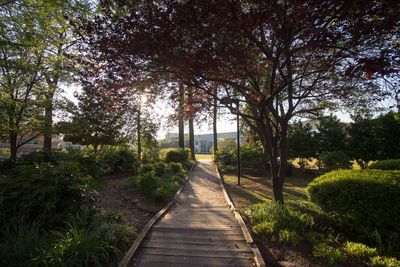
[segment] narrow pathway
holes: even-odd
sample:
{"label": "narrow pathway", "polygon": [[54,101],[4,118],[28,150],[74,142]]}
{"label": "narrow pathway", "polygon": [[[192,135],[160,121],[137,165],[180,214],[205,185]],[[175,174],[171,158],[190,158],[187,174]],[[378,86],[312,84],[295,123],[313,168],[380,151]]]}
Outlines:
{"label": "narrow pathway", "polygon": [[135,255],[132,266],[253,266],[254,255],[246,242],[240,227],[226,202],[213,165],[206,161],[200,161],[193,171],[191,177],[175,206],[157,223],[153,226],[140,246]]}

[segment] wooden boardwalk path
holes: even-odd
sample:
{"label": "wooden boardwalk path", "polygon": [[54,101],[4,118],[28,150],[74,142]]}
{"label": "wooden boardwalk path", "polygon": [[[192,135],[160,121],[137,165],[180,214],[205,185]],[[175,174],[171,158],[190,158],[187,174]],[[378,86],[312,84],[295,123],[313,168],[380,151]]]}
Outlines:
{"label": "wooden boardwalk path", "polygon": [[151,229],[135,254],[132,266],[150,266],[154,267],[161,266],[254,266],[254,256],[243,235],[242,231],[224,197],[213,165],[209,162],[201,161],[193,170],[191,177],[184,190],[180,195],[176,205],[158,222]]}

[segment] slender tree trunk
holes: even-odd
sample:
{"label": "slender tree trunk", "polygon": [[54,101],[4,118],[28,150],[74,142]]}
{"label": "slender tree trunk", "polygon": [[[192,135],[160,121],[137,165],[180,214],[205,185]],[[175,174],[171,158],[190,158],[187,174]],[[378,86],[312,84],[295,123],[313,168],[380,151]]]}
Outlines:
{"label": "slender tree trunk", "polygon": [[[275,136],[273,134],[274,131],[271,129],[272,125],[266,125],[263,123],[259,123],[258,128],[260,129],[259,136],[261,140],[263,146],[264,156],[264,166],[267,172],[269,172],[272,180],[272,184],[274,197],[274,201],[282,204],[284,203],[283,194],[283,184],[285,175],[280,169],[282,166],[282,158],[278,166],[278,141],[279,139]],[[286,143],[285,146],[286,151]]]}
{"label": "slender tree trunk", "polygon": [[141,107],[139,102],[138,116],[137,119],[137,134],[138,138],[137,141],[138,151],[138,155],[139,165],[141,162],[141,117]]}
{"label": "slender tree trunk", "polygon": [[217,106],[217,90],[216,88],[214,92],[213,107],[213,135],[214,149],[213,151],[215,156],[215,152],[218,150],[218,146],[217,129],[217,111],[218,113]]}
{"label": "slender tree trunk", "polygon": [[191,158],[192,160],[196,160],[195,155],[194,138],[194,130],[193,115],[190,115],[189,118],[189,142],[191,153]]}
{"label": "slender tree trunk", "polygon": [[47,97],[46,101],[45,114],[45,124],[44,139],[43,150],[47,152],[51,152],[52,146],[52,137],[53,113],[53,105],[52,103],[53,99],[53,95]]}
{"label": "slender tree trunk", "polygon": [[[193,117],[194,115],[193,110],[189,110],[189,115],[188,119],[189,123],[189,146],[191,151],[190,156],[192,160],[196,160],[195,157],[194,137],[194,126]],[[189,87],[188,90],[188,101],[190,105],[192,104],[193,100],[193,93],[192,88]]]}
{"label": "slender tree trunk", "polygon": [[178,112],[179,114],[179,126],[178,124],[179,130],[179,148],[185,149],[184,142],[184,88],[182,83],[180,83],[179,86],[179,100],[178,98],[179,104]]}
{"label": "slender tree trunk", "polygon": [[10,131],[9,135],[10,147],[10,159],[12,160],[16,160],[17,154],[17,133],[14,131]]}

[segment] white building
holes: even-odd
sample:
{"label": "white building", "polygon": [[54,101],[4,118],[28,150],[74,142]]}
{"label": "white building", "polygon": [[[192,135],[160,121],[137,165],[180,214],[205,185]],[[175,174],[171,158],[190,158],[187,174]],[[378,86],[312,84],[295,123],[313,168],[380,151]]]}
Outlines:
{"label": "white building", "polygon": [[[213,134],[204,134],[200,135],[195,135],[194,137],[194,141],[195,153],[203,153],[210,154],[210,150],[212,147],[214,143],[213,136]],[[236,139],[237,137],[237,132],[228,132],[224,133],[218,133],[217,136],[217,140],[219,140],[225,138],[232,138]],[[244,143],[244,137],[240,135],[240,143]]]}

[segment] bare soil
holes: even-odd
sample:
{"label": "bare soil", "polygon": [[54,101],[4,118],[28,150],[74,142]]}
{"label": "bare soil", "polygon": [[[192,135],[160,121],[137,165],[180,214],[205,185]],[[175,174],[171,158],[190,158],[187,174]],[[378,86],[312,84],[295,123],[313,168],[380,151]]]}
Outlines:
{"label": "bare soil", "polygon": [[139,234],[147,223],[158,211],[162,209],[165,203],[157,203],[133,190],[129,191],[123,188],[126,181],[130,174],[126,173],[120,173],[111,175],[105,177],[100,188],[100,198],[97,205],[107,211],[120,213],[137,231]]}

